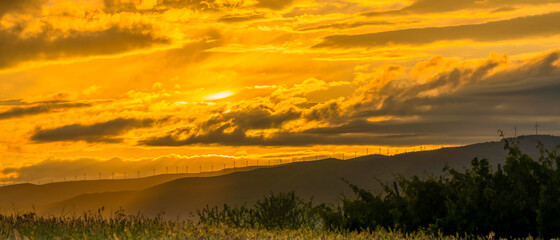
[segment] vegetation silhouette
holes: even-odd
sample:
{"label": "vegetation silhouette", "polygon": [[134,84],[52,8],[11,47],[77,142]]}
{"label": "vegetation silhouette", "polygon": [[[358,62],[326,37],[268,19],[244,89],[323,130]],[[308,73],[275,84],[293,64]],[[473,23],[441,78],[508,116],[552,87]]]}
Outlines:
{"label": "vegetation silhouette", "polygon": [[403,192],[399,194],[398,188],[385,185],[381,193],[373,193],[349,184],[355,194],[355,198],[345,198],[338,208],[328,207],[324,209],[323,217],[327,228],[357,230],[383,228],[396,228],[408,232],[424,230],[434,233],[441,232],[446,235],[463,234],[467,236],[483,236],[493,233],[496,237],[517,238],[532,236],[537,236],[548,239],[560,237],[560,169],[560,158],[557,154],[558,147],[552,151],[546,150],[540,142],[537,147],[540,151],[540,157],[535,160],[520,151],[516,142],[503,138],[504,148],[509,151],[503,170],[500,164],[494,172],[487,160],[475,158],[471,161],[471,167],[462,172],[445,166],[443,175],[438,177],[430,176],[423,180],[416,176],[410,178],[398,177],[396,182]]}
{"label": "vegetation silhouette", "polygon": [[244,205],[239,207],[231,207],[225,204],[223,208],[213,207],[214,208],[207,207],[197,212],[200,222],[206,224],[224,224],[231,227],[250,228],[263,228],[268,230],[275,229],[289,229],[312,228],[319,226],[320,222],[319,208],[313,206],[312,201],[306,201],[300,198],[292,191],[288,193],[280,193],[276,194],[272,193],[268,196],[266,196],[256,202],[253,207],[248,207]]}
{"label": "vegetation silhouette", "polygon": [[537,236],[548,239],[560,237],[560,169],[560,158],[557,154],[558,147],[552,151],[546,150],[539,142],[540,157],[535,160],[520,151],[516,140],[512,141],[502,137],[504,148],[509,152],[503,169],[499,164],[495,172],[486,159],[473,158],[470,168],[461,171],[445,166],[443,176],[429,176],[423,179],[417,176],[409,178],[398,176],[393,186],[378,182],[384,186],[382,191],[374,193],[352,184],[348,183],[355,195],[351,197],[345,197],[339,206],[321,204],[317,206],[298,198],[294,193],[271,195],[259,201],[252,207],[231,207],[225,204],[222,209],[207,207],[198,213],[201,222],[213,224],[225,224],[232,227],[251,228],[257,227],[287,229],[316,227],[320,226],[331,231],[367,231],[375,229],[396,230],[411,233],[419,231],[426,231],[435,235],[488,236],[511,238],[521,238],[531,236]]}

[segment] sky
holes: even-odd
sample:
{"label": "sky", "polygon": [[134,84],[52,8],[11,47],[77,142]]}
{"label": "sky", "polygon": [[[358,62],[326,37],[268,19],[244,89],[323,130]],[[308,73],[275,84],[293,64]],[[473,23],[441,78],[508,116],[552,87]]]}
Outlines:
{"label": "sky", "polygon": [[141,177],[164,172],[166,167],[172,172],[207,171],[246,165],[275,164],[329,157],[345,158],[373,153],[392,154],[498,140],[497,130],[502,129],[507,136],[527,134],[534,134],[537,121],[539,134],[560,135],[560,0],[463,0],[451,1],[429,0],[377,1],[355,0],[19,0],[0,2],[0,183],[59,181],[79,175],[124,177],[124,172],[140,172]]}

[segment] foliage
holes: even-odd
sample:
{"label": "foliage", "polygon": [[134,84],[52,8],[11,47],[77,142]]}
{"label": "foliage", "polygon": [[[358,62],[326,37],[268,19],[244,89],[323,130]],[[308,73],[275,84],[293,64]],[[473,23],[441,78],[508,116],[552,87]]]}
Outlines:
{"label": "foliage", "polygon": [[475,158],[471,162],[471,167],[463,172],[445,167],[443,176],[437,177],[430,176],[423,180],[416,176],[409,179],[399,177],[393,186],[384,185],[384,192],[375,194],[350,184],[356,197],[344,199],[339,209],[326,209],[324,214],[327,228],[355,230],[383,228],[390,229],[400,229],[409,232],[425,229],[433,233],[441,232],[445,234],[463,234],[467,236],[482,236],[494,233],[499,237],[514,237],[539,236],[545,238],[560,237],[560,171],[557,167],[560,163],[560,158],[555,151],[546,151],[540,143],[541,157],[535,160],[520,151],[518,146],[504,139],[505,148],[509,153],[502,170],[500,165],[496,171],[492,170],[487,160]]}

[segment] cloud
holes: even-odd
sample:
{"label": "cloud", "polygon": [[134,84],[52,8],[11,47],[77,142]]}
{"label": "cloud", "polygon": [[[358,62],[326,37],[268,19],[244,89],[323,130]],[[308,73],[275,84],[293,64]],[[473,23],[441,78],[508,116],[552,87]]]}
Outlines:
{"label": "cloud", "polygon": [[[514,114],[535,115],[544,110],[529,107],[537,102],[554,100],[558,97],[550,94],[550,89],[557,89],[560,83],[555,80],[560,76],[558,61],[560,53],[556,51],[537,58],[523,62],[518,66],[501,69],[507,66],[509,62],[506,56],[493,55],[484,60],[469,64],[463,63],[455,63],[441,70],[436,74],[428,77],[426,81],[420,82],[412,77],[408,82],[412,84],[398,84],[403,80],[395,79],[389,80],[382,86],[373,90],[366,89],[354,109],[359,109],[363,106],[379,106],[378,108],[367,110],[367,116],[433,114],[437,116],[445,115],[452,116],[468,116],[474,114],[489,114],[489,116],[501,114]],[[551,113],[557,112],[551,108],[543,111]],[[365,112],[359,112],[363,117]],[[525,96],[519,98],[520,94]]]}
{"label": "cloud", "polygon": [[8,13],[17,12],[23,12],[36,11],[40,9],[42,5],[46,3],[48,1],[46,0],[23,0],[11,1],[7,0],[9,1],[0,1],[0,18],[6,14]]}
{"label": "cloud", "polygon": [[330,135],[292,132],[285,132],[275,133],[265,136],[249,136],[240,129],[237,129],[232,132],[224,132],[223,129],[217,129],[203,134],[189,137],[185,139],[180,139],[170,136],[152,138],[141,142],[142,145],[153,146],[174,146],[197,145],[214,145],[237,146],[302,146],[325,145],[381,145],[385,144],[402,145],[410,144],[412,141],[420,142],[419,138],[411,141],[402,141],[406,138],[411,138],[415,136],[419,136],[419,134],[378,134],[374,135],[366,134],[340,135],[334,134]]}
{"label": "cloud", "polygon": [[134,0],[103,0],[104,4],[104,11],[109,13],[128,12],[144,12],[157,10],[160,8],[193,8],[202,10],[208,8],[210,1],[208,2],[200,0],[172,0],[154,1],[148,5],[142,4],[148,1]]}
{"label": "cloud", "polygon": [[30,139],[37,142],[73,141],[100,142],[114,143],[122,141],[122,139],[114,137],[133,129],[150,127],[157,121],[153,119],[118,118],[108,121],[89,125],[73,124],[51,129],[37,129]]}
{"label": "cloud", "polygon": [[236,146],[243,145],[283,145],[285,143],[263,140],[263,135],[271,135],[271,131],[274,136],[281,133],[274,133],[275,131],[284,129],[285,125],[293,121],[302,119],[303,113],[303,109],[298,108],[296,105],[305,105],[306,101],[305,97],[309,94],[315,92],[328,89],[332,87],[347,85],[347,82],[327,82],[313,78],[309,78],[299,84],[295,84],[291,87],[284,86],[276,87],[274,91],[266,98],[259,98],[254,101],[250,100],[241,102],[235,106],[226,111],[222,110],[203,121],[193,123],[192,125],[177,128],[164,135],[150,137],[140,141],[139,145],[160,146],[178,146],[196,144],[209,145],[216,144]]}
{"label": "cloud", "polygon": [[25,105],[26,103],[21,99],[8,99],[4,100],[0,100],[0,106],[10,106],[21,105]]}
{"label": "cloud", "polygon": [[302,114],[293,108],[283,111],[276,111],[265,105],[258,105],[227,112],[229,113],[218,114],[201,123],[196,127],[191,127],[179,128],[171,132],[167,136],[152,137],[138,142],[142,145],[165,146],[174,146],[194,144],[214,144],[235,145],[238,143],[245,144],[243,143],[258,141],[259,137],[246,136],[246,131],[253,130],[262,131],[273,128],[281,128],[285,123],[299,118]]}
{"label": "cloud", "polygon": [[249,15],[227,15],[219,18],[218,21],[222,22],[231,23],[242,22],[265,18],[265,14],[251,14]]}
{"label": "cloud", "polygon": [[[419,63],[408,72],[403,66],[391,65],[376,69],[369,75],[356,74],[359,86],[351,96],[316,104],[310,107],[297,107],[293,104],[290,111],[280,110],[281,103],[275,95],[282,96],[286,93],[288,98],[303,98],[305,94],[299,95],[298,91],[310,86],[321,88],[318,80],[310,80],[290,88],[280,88],[269,97],[270,102],[260,107],[238,108],[234,111],[215,115],[206,120],[175,130],[164,135],[150,137],[140,141],[139,145],[158,146],[212,145],[241,146],[300,146],[323,145],[376,145],[461,144],[468,140],[481,141],[495,135],[497,129],[534,123],[534,117],[538,116],[541,123],[551,129],[560,128],[560,111],[555,105],[560,99],[560,81],[560,52],[556,51],[531,59],[512,62],[507,55],[492,54],[487,59],[462,61],[438,57]],[[359,71],[372,72],[367,68]]]}
{"label": "cloud", "polygon": [[[34,106],[28,107],[13,107],[4,112],[0,112],[0,120],[5,119],[15,118],[22,117],[26,116],[52,112],[56,110],[73,108],[86,107],[92,106],[88,103],[81,103],[59,102],[55,101],[53,102],[48,102],[40,103]],[[2,101],[3,104],[0,105],[16,105],[27,104],[18,100],[8,100],[6,101]]]}
{"label": "cloud", "polygon": [[441,41],[465,40],[480,41],[499,41],[532,37],[538,36],[543,37],[556,35],[560,33],[560,12],[517,18],[507,20],[497,21],[480,24],[466,25],[443,27],[436,27],[409,29],[354,35],[334,35],[325,37],[322,42],[312,47],[317,48],[327,47],[334,48],[363,47],[371,47],[391,45],[421,45]]}
{"label": "cloud", "polygon": [[507,1],[501,0],[488,0],[486,1],[470,0],[442,1],[436,0],[417,0],[410,5],[400,9],[395,10],[371,12],[366,13],[363,15],[371,16],[394,15],[398,15],[414,13],[436,13],[454,11],[466,9],[496,8],[501,8],[501,9],[518,5],[526,5],[530,4],[532,5],[552,3],[558,3],[558,0],[511,0]]}
{"label": "cloud", "polygon": [[284,8],[293,4],[294,0],[260,0],[256,1],[238,0],[167,0],[153,1],[152,4],[146,4],[146,1],[136,0],[104,0],[105,11],[113,13],[117,12],[156,11],[171,9],[179,9],[186,8],[201,11],[214,11],[229,12],[233,9],[248,8],[252,7],[272,9],[273,10],[279,10]]}
{"label": "cloud", "polygon": [[258,2],[256,5],[257,7],[261,7],[266,8],[277,10],[282,9],[290,5],[295,1],[293,0],[258,0]]}
{"label": "cloud", "polygon": [[357,22],[349,22],[335,23],[323,25],[315,26],[304,27],[296,29],[296,30],[301,31],[311,31],[315,30],[332,29],[348,29],[360,27],[364,26],[379,25],[392,25],[396,23],[394,23],[386,21],[361,21]]}
{"label": "cloud", "polygon": [[[248,110],[236,112],[231,112],[220,116],[222,121],[231,121],[234,125],[239,127],[243,129],[264,129],[280,127],[285,122],[299,118],[301,114],[294,109],[289,110],[284,112],[274,112],[274,110],[269,108],[265,106],[260,106]],[[210,121],[215,121],[215,119],[211,119]]]}
{"label": "cloud", "polygon": [[[350,121],[339,125],[307,129],[305,133],[326,134],[371,133],[380,134],[419,134],[444,136],[459,136],[463,137],[492,135],[496,129],[534,123],[535,116],[544,121],[550,130],[559,127],[560,110],[554,107],[554,103],[560,101],[560,97],[556,92],[560,90],[560,61],[560,52],[556,51],[539,57],[519,62],[510,62],[506,56],[493,55],[486,59],[472,62],[455,62],[436,57],[426,63],[418,63],[414,72],[423,72],[421,68],[429,68],[435,65],[440,66],[437,72],[425,75],[413,73],[403,76],[392,76],[380,73],[380,78],[390,78],[382,80],[372,76],[370,83],[364,86],[347,107],[353,111],[349,115]],[[378,117],[388,118],[391,120],[365,120]]]}
{"label": "cloud", "polygon": [[[116,26],[103,30],[97,31],[88,31],[84,32],[72,30],[64,34],[59,31],[47,26],[43,28],[41,33],[25,38],[21,38],[19,30],[11,29],[0,29],[0,65],[0,69],[14,66],[22,62],[40,60],[52,60],[123,53],[128,51],[145,48],[158,44],[164,44],[169,43],[169,40],[163,37],[156,36],[152,31],[150,27],[143,25],[137,25],[129,29]],[[59,35],[59,37],[52,37]]]}

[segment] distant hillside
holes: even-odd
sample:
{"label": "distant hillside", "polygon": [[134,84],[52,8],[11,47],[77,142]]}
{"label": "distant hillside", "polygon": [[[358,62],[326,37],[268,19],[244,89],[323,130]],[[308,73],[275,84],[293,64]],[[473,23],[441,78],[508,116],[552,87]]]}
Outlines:
{"label": "distant hillside", "polygon": [[19,184],[0,187],[0,209],[12,209],[23,210],[31,208],[33,206],[39,206],[56,203],[70,198],[85,194],[108,192],[133,191],[140,190],[180,178],[197,177],[209,177],[222,175],[240,171],[249,171],[255,169],[255,167],[243,167],[245,168],[228,169],[220,171],[203,173],[177,174],[173,174],[159,175],[137,179],[135,178],[127,179],[105,180],[72,181],[64,182],[58,182],[40,185],[30,184]]}
{"label": "distant hillside", "polygon": [[[327,202],[334,203],[341,198],[342,194],[350,194],[350,189],[341,179],[343,178],[356,185],[373,190],[380,189],[376,179],[385,182],[392,182],[395,173],[406,176],[432,174],[440,174],[445,164],[457,169],[469,166],[470,162],[474,157],[487,158],[495,168],[498,163],[503,163],[507,154],[501,142],[489,142],[459,147],[402,154],[394,156],[373,155],[347,160],[329,159],[310,162],[301,162],[266,168],[262,168],[212,177],[193,177],[176,179],[156,185],[151,185],[144,189],[120,191],[108,190],[104,192],[85,194],[73,197],[55,204],[44,205],[39,208],[52,213],[59,213],[64,209],[72,211],[94,210],[98,208],[115,209],[122,207],[131,212],[140,211],[147,215],[153,215],[165,209],[168,218],[184,217],[190,212],[208,205],[236,204],[251,203],[271,192],[285,192],[294,190],[298,195],[308,198],[313,197],[314,202]],[[537,156],[536,141],[541,141],[547,149],[551,149],[560,143],[560,137],[546,136],[525,136],[519,138],[522,151],[533,156]]]}

